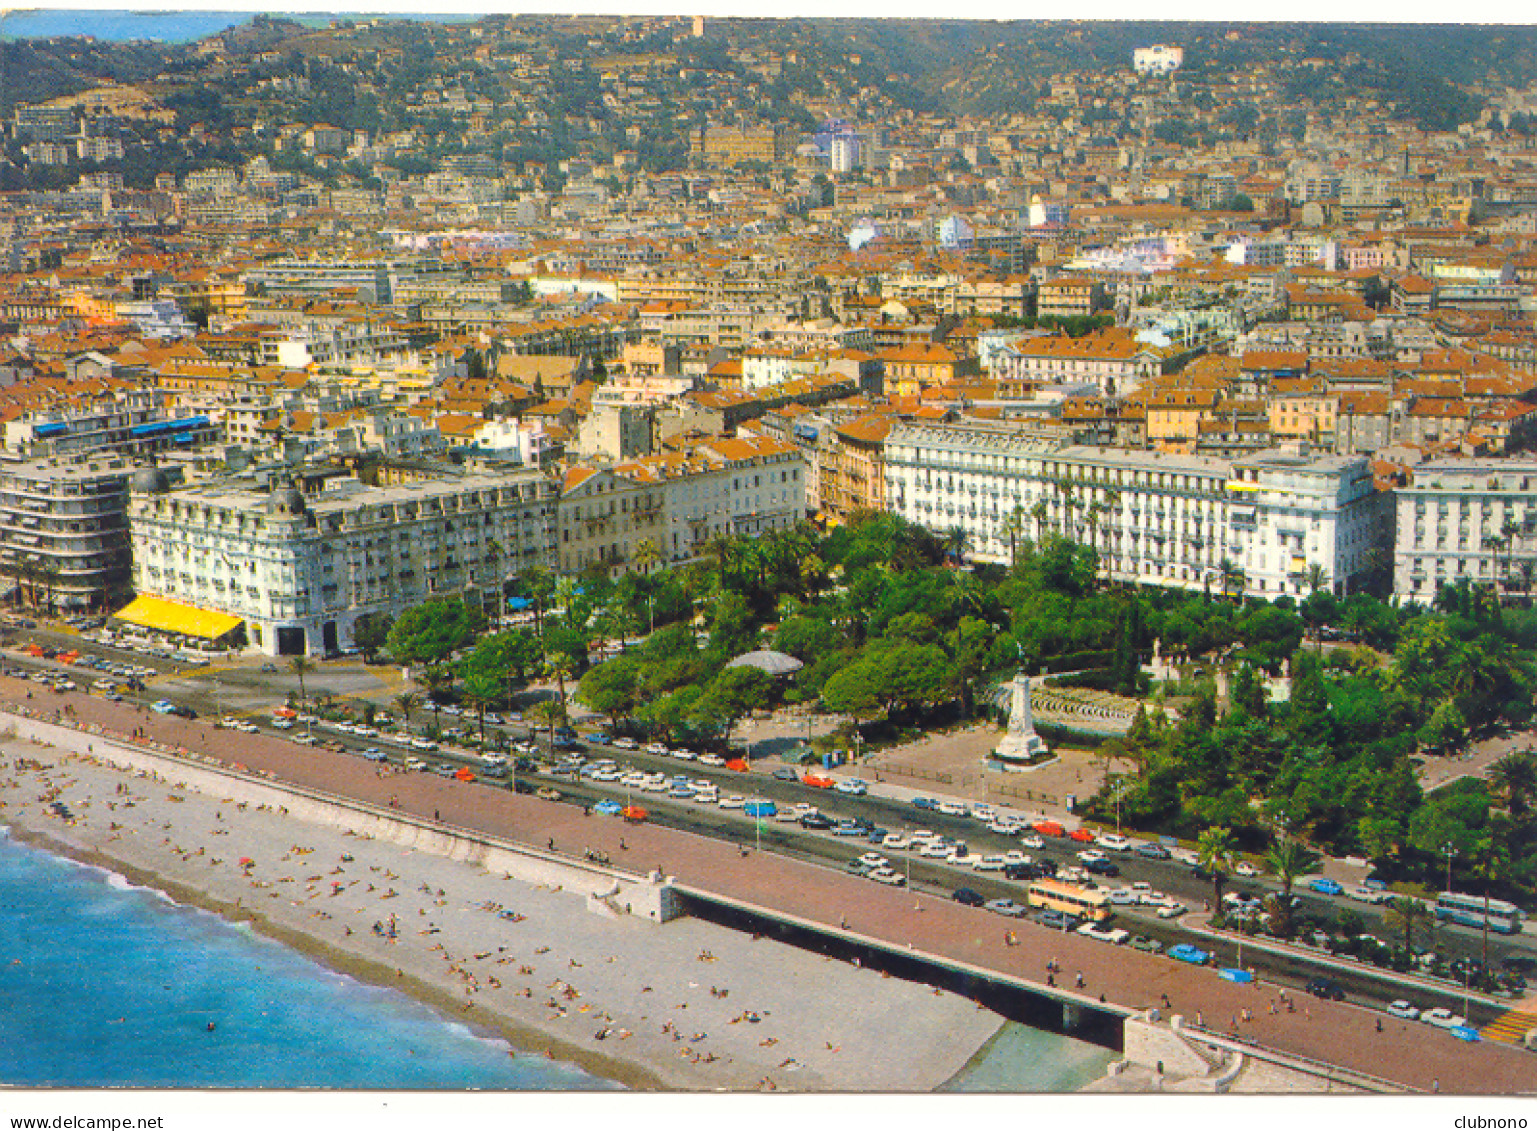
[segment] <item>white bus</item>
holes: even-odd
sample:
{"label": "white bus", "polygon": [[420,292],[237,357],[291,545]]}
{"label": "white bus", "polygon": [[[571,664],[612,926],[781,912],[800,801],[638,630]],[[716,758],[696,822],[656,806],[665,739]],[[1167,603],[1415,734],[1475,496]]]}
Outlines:
{"label": "white bus", "polygon": [[1434,912],[1437,918],[1476,928],[1484,927],[1487,907],[1487,925],[1490,930],[1506,934],[1514,934],[1521,931],[1523,915],[1519,907],[1509,902],[1475,895],[1446,892],[1437,897]]}

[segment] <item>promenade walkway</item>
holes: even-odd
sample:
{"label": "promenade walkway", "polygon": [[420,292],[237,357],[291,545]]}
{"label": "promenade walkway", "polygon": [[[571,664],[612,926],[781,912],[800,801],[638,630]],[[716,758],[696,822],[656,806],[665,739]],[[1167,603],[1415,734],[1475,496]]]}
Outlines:
{"label": "promenade walkway", "polygon": [[[1291,995],[1290,1008],[1276,985],[1229,983],[1212,971],[1050,930],[1031,922],[1009,921],[944,899],[881,886],[825,868],[777,856],[740,851],[717,840],[651,825],[633,826],[568,805],[426,775],[382,770],[374,764],[260,735],[245,735],[75,694],[37,693],[29,705],[23,695],[37,686],[0,676],[0,700],[42,712],[72,711],[71,724],[124,737],[137,730],[142,740],[240,765],[273,779],[353,797],[415,816],[568,853],[579,860],[586,847],[608,852],[616,864],[636,872],[658,867],[688,886],[779,910],[804,920],[1031,982],[1046,991],[1135,1012],[1156,1008],[1181,1015],[1204,1028],[1259,1046],[1388,1079],[1408,1090],[1507,1094],[1537,1090],[1537,1059],[1497,1041],[1470,1045],[1416,1023],[1385,1019],[1378,1011]],[[1047,963],[1054,960],[1056,987],[1048,987]]]}

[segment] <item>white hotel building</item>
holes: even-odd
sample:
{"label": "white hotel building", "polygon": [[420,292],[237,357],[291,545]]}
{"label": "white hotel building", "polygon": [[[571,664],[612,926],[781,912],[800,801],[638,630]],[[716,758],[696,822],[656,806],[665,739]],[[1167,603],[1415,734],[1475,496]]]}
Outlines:
{"label": "white hotel building", "polygon": [[321,654],[353,646],[357,619],[376,612],[392,616],[435,596],[461,594],[473,601],[526,568],[553,568],[557,484],[535,469],[506,473],[439,468],[395,474],[391,485],[370,486],[349,475],[313,476],[303,492],[284,476],[260,481],[253,475],[223,479],[170,491],[164,473],[145,468],[132,476],[129,512],[135,589],[140,594],[243,620],[249,646],[270,655]]}
{"label": "white hotel building", "polygon": [[1005,522],[1018,505],[1022,524],[1019,541],[1057,533],[1094,546],[1112,580],[1191,589],[1221,589],[1220,563],[1226,558],[1243,571],[1246,593],[1266,597],[1307,594],[1304,576],[1310,564],[1320,564],[1341,592],[1371,568],[1373,546],[1386,544],[1390,503],[1377,493],[1365,458],[1309,454],[1303,449],[1277,449],[1235,460],[1062,444],[1001,427],[900,425],[890,433],[885,448],[887,509],[941,533],[958,526],[970,534],[972,554],[979,559],[1008,562],[1010,549]]}
{"label": "white hotel building", "polygon": [[[1537,558],[1537,460],[1449,459],[1422,463],[1413,469],[1413,482],[1395,491],[1396,515],[1393,593],[1400,601],[1430,604],[1442,584],[1455,584],[1464,579],[1475,585],[1487,585],[1497,579],[1504,582],[1511,563]],[[1487,544],[1485,539],[1500,539],[1503,545]]]}

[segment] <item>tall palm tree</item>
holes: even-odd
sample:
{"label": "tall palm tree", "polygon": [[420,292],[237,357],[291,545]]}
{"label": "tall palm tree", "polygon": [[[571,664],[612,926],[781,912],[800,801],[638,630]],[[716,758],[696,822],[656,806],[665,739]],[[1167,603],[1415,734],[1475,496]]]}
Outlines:
{"label": "tall palm tree", "polygon": [[[1310,590],[1310,596],[1316,596],[1318,592],[1329,584],[1330,580],[1327,570],[1317,563],[1309,563],[1304,576],[1304,580]],[[1321,632],[1322,625],[1315,620],[1314,627],[1317,653],[1321,654],[1322,637]]]}
{"label": "tall palm tree", "polygon": [[428,693],[428,701],[432,707],[434,719],[434,729],[439,729],[440,713],[439,696],[451,688],[455,681],[454,673],[445,666],[435,665],[424,670],[419,680],[426,686]]}
{"label": "tall palm tree", "polygon": [[1039,500],[1030,509],[1030,514],[1035,523],[1035,541],[1038,547],[1043,540],[1045,523],[1049,508],[1044,500]]}
{"label": "tall palm tree", "polygon": [[1010,568],[1017,564],[1017,543],[1024,531],[1024,510],[1021,504],[1016,504],[1003,521],[1001,525],[1002,533],[1008,538],[1010,554]]}
{"label": "tall palm tree", "polygon": [[1230,558],[1225,557],[1218,563],[1218,568],[1224,597],[1236,603],[1243,594],[1246,582],[1244,570]]}
{"label": "tall palm tree", "polygon": [[571,656],[564,652],[555,652],[546,655],[546,662],[551,671],[557,677],[559,695],[558,706],[558,717],[561,724],[565,725],[567,718],[566,678],[576,670]]}
{"label": "tall palm tree", "polygon": [[654,539],[646,538],[638,542],[632,554],[632,562],[645,574],[649,574],[664,558]]}
{"label": "tall palm tree", "polygon": [[1489,769],[1489,780],[1499,793],[1507,810],[1513,818],[1519,819],[1528,812],[1534,795],[1537,791],[1537,757],[1528,752],[1511,753],[1494,764]]}
{"label": "tall palm tree", "polygon": [[393,702],[400,712],[406,724],[409,726],[413,710],[420,704],[420,696],[414,692],[406,691],[394,697]]}
{"label": "tall palm tree", "polygon": [[1319,864],[1320,856],[1300,841],[1286,839],[1270,847],[1265,862],[1267,870],[1276,876],[1281,883],[1283,894],[1290,896],[1295,879],[1311,872]]}
{"label": "tall palm tree", "polygon": [[1422,926],[1428,923],[1432,916],[1427,905],[1419,900],[1404,896],[1391,899],[1387,904],[1385,915],[1388,925],[1402,933],[1405,949],[1411,956],[1414,952],[1414,941],[1417,930]]}
{"label": "tall palm tree", "polygon": [[963,525],[956,525],[949,528],[945,535],[945,544],[947,552],[957,565],[964,564],[965,554],[971,546],[972,538],[970,533]]}
{"label": "tall palm tree", "polygon": [[1522,589],[1529,605],[1530,603],[1534,584],[1537,584],[1537,561],[1530,559],[1524,559],[1516,567],[1517,576],[1519,577]]}
{"label": "tall palm tree", "polygon": [[1222,827],[1212,826],[1203,831],[1198,838],[1196,850],[1200,866],[1211,874],[1214,890],[1214,908],[1220,910],[1223,888],[1236,856],[1236,850],[1230,830]]}
{"label": "tall palm tree", "polygon": [[485,748],[485,712],[496,703],[501,695],[501,688],[494,677],[482,672],[473,672],[465,679],[462,690],[462,698],[477,712],[481,747]]}
{"label": "tall palm tree", "polygon": [[[1482,967],[1486,978],[1488,973],[1488,944],[1489,924],[1488,913],[1491,887],[1507,874],[1509,866],[1510,823],[1508,819],[1490,820],[1490,835],[1479,841],[1474,853],[1473,872],[1480,879],[1483,892],[1484,908],[1482,931]],[[1497,819],[1500,814],[1493,814]]]}
{"label": "tall palm tree", "polygon": [[314,669],[314,663],[307,656],[299,655],[292,658],[289,662],[290,670],[298,677],[300,688],[300,699],[301,705],[306,701],[307,697],[305,682],[305,675]]}
{"label": "tall palm tree", "polygon": [[493,584],[496,595],[496,611],[494,623],[500,624],[503,608],[504,593],[503,588],[504,583],[497,567],[506,554],[497,539],[487,539],[483,553],[490,574],[489,581]]}
{"label": "tall palm tree", "polygon": [[1490,575],[1490,583],[1496,594],[1496,602],[1498,602],[1499,582],[1499,553],[1508,543],[1508,539],[1498,534],[1489,534],[1482,537],[1482,544],[1483,548],[1490,551],[1491,564]]}

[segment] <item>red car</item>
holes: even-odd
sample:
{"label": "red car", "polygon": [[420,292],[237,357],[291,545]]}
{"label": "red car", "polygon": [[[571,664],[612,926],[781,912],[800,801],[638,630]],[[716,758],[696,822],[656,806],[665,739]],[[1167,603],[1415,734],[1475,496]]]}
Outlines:
{"label": "red car", "polygon": [[802,779],[803,784],[817,788],[825,789],[829,789],[833,787],[834,783],[833,779],[807,773]]}
{"label": "red car", "polygon": [[1094,834],[1090,830],[1080,827],[1069,834],[1070,839],[1078,842],[1087,843],[1093,843],[1096,839]]}
{"label": "red car", "polygon": [[1032,825],[1035,832],[1043,836],[1059,837],[1064,835],[1065,831],[1063,826],[1052,820],[1043,820]]}

